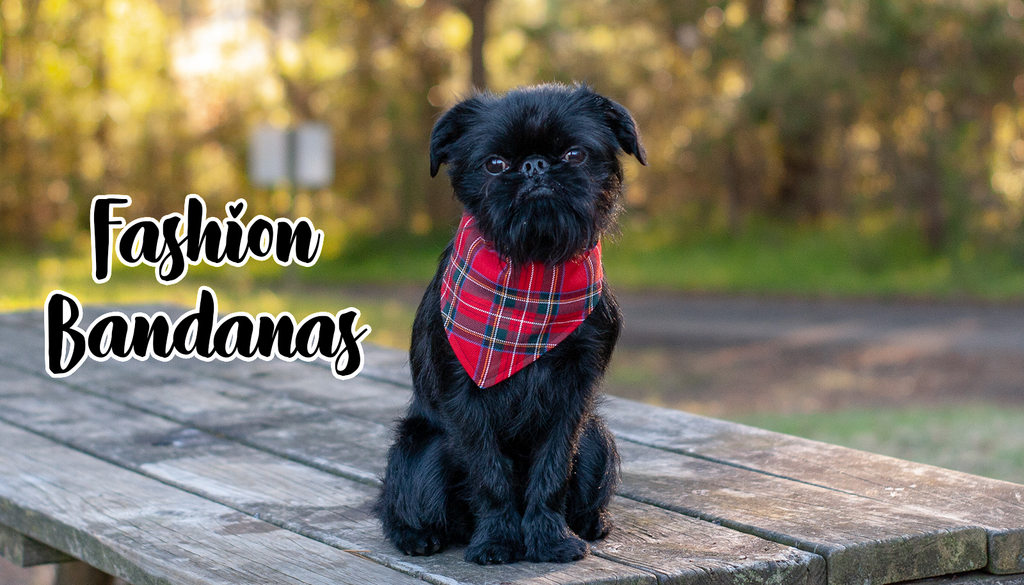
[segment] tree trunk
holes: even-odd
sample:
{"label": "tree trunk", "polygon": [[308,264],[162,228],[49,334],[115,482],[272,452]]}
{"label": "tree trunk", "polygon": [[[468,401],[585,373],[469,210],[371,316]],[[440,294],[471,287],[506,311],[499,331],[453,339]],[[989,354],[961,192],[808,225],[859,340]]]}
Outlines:
{"label": "tree trunk", "polygon": [[742,229],[745,211],[744,181],[743,179],[744,169],[737,152],[736,138],[732,137],[727,142],[725,165],[725,179],[729,195],[728,200],[727,218],[729,231],[735,236],[739,235]]}
{"label": "tree trunk", "polygon": [[470,46],[471,72],[471,83],[477,89],[482,91],[488,89],[486,69],[483,50],[487,32],[487,22],[488,10],[491,0],[472,0],[465,5],[464,11],[472,22],[472,34]]}
{"label": "tree trunk", "polygon": [[820,132],[816,129],[806,132],[802,132],[790,139],[782,141],[782,162],[783,170],[777,198],[777,207],[780,215],[793,218],[806,218],[815,219],[821,216],[822,210],[821,201],[817,192],[818,186],[819,162],[817,158],[817,147],[820,141]]}
{"label": "tree trunk", "polygon": [[923,226],[929,251],[934,254],[940,252],[947,242],[947,216],[942,186],[941,169],[935,136],[928,136],[926,160],[924,161],[920,187],[918,194],[919,201],[923,214]]}

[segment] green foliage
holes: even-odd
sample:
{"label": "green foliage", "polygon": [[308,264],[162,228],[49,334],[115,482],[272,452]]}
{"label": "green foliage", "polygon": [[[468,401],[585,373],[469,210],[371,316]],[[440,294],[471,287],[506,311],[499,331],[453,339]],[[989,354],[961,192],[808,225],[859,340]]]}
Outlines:
{"label": "green foliage", "polygon": [[[727,227],[731,235],[755,239],[761,217],[827,228],[833,217],[854,224],[879,215],[899,216],[931,253],[954,257],[965,244],[988,254],[1020,245],[1024,208],[1024,31],[1019,0],[799,0],[638,1],[513,0],[492,3],[484,59],[494,91],[547,80],[584,80],[627,105],[636,114],[649,154],[649,168],[628,162],[626,201],[636,216]],[[427,233],[460,214],[443,177],[432,181],[426,171],[428,134],[439,112],[470,91],[468,48],[473,27],[462,3],[410,0],[388,4],[363,0],[262,0],[239,12],[224,0],[2,0],[0,27],[0,244],[47,252],[69,252],[79,247],[91,196],[107,192],[129,193],[137,201],[132,214],[158,215],[178,210],[185,193],[200,192],[216,213],[224,203],[245,196],[254,212],[309,216],[329,233],[325,256],[354,264],[352,243],[373,234]],[[335,137],[337,178],[327,190],[293,193],[284,185],[264,191],[249,186],[245,173],[247,136],[256,123],[290,124],[314,118],[330,125]],[[868,271],[875,264],[870,247],[857,252]],[[912,255],[920,246],[904,238]]]}

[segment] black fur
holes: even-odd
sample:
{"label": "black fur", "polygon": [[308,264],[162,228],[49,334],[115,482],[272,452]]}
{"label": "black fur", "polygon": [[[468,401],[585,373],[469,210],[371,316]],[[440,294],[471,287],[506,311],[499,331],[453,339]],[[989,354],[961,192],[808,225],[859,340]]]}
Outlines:
{"label": "black fur", "polygon": [[[565,562],[582,558],[588,551],[585,541],[604,537],[612,526],[606,510],[618,479],[618,457],[612,436],[595,410],[598,388],[620,331],[621,315],[605,284],[599,305],[571,335],[532,364],[492,387],[480,389],[463,369],[447,341],[440,309],[440,282],[453,245],[449,244],[421,303],[414,322],[410,357],[415,393],[407,414],[399,423],[396,440],[389,451],[383,489],[375,508],[388,538],[405,554],[434,554],[450,544],[468,544],[465,559],[482,564],[515,562],[521,560]],[[614,226],[622,180],[619,151],[646,162],[633,119],[623,107],[581,86],[547,85],[511,91],[503,96],[479,94],[454,106],[436,123],[431,139],[431,175],[447,163],[455,194],[502,255],[515,265],[530,261],[562,263],[591,247]],[[486,172],[484,164],[495,155],[508,162],[508,170],[497,175]],[[585,152],[583,161],[562,159],[571,148]]]}

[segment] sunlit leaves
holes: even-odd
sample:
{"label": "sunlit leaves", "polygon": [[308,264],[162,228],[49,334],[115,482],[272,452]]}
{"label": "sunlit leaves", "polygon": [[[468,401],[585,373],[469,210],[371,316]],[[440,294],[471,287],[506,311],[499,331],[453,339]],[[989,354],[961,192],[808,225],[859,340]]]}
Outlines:
{"label": "sunlit leaves", "polygon": [[[784,190],[801,190],[810,200],[804,218],[931,215],[959,238],[1017,230],[1024,212],[1024,5],[1018,0],[718,0],[712,1],[508,0],[492,3],[485,57],[492,90],[545,81],[584,81],[631,108],[639,123],[651,164],[641,172],[627,161],[632,219],[660,218],[740,229],[746,215],[782,214]],[[387,2],[360,0],[0,0],[4,54],[0,56],[0,218],[5,236],[38,245],[73,241],[66,220],[73,211],[82,229],[86,201],[103,190],[127,192],[156,211],[174,207],[188,191],[217,199],[250,198],[254,209],[308,211],[316,221],[331,222],[333,238],[377,229],[442,230],[458,213],[445,181],[426,174],[429,131],[439,112],[469,91],[471,22],[460,5],[443,0]],[[245,180],[245,141],[253,124],[287,125],[309,120],[324,121],[335,134],[337,180],[331,188],[313,193],[254,190]],[[343,248],[344,241],[330,241],[331,254]]]}

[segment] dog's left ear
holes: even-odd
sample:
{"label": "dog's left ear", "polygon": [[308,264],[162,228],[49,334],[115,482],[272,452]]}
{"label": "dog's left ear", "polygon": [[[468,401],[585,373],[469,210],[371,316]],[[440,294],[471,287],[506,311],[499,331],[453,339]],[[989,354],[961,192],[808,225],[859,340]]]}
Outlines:
{"label": "dog's left ear", "polygon": [[635,121],[627,109],[614,101],[606,98],[601,98],[606,102],[604,105],[606,122],[613,132],[620,146],[625,153],[634,156],[641,164],[646,165],[646,153],[639,136]]}
{"label": "dog's left ear", "polygon": [[462,136],[471,120],[482,103],[479,96],[474,96],[457,104],[444,113],[436,123],[432,131],[430,141],[430,171],[431,177],[435,177],[442,163],[447,163],[455,144]]}

